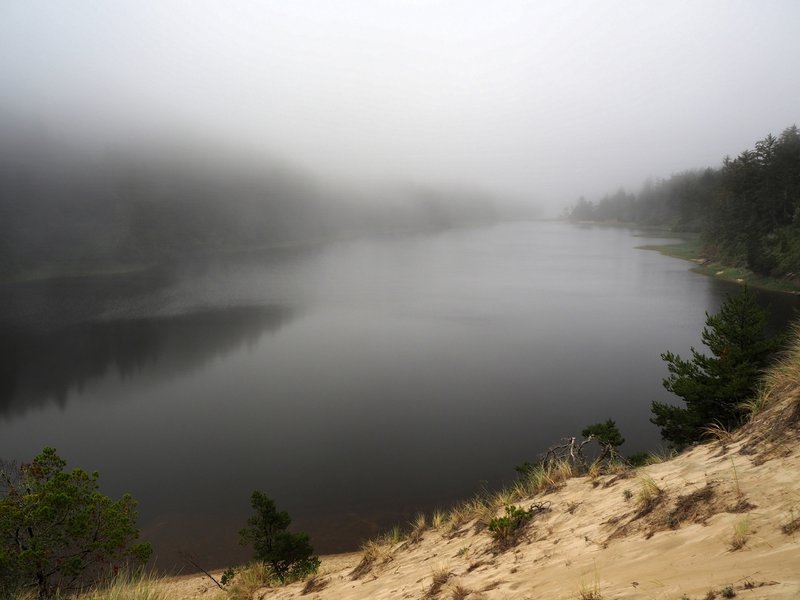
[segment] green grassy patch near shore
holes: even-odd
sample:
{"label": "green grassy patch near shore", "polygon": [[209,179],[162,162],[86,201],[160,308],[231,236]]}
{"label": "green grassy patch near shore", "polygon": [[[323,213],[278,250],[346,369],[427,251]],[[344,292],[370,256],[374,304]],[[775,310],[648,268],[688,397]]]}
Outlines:
{"label": "green grassy patch near shore", "polygon": [[664,255],[693,262],[695,265],[691,270],[698,273],[757,288],[787,293],[800,294],[800,281],[796,278],[773,278],[756,274],[746,268],[727,265],[709,259],[705,254],[700,239],[690,239],[683,242],[673,244],[651,245],[638,246],[640,249],[657,251]]}

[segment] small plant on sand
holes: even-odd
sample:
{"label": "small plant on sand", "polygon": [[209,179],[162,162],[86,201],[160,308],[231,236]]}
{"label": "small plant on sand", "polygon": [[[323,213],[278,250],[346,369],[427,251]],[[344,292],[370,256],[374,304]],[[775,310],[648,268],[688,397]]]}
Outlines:
{"label": "small plant on sand", "polygon": [[631,490],[626,488],[623,492],[623,497],[626,502],[630,501],[630,500],[633,496],[633,494]]}
{"label": "small plant on sand", "polygon": [[385,542],[392,545],[400,543],[406,539],[406,535],[400,526],[395,525],[382,536]]}
{"label": "small plant on sand", "polygon": [[490,520],[488,528],[498,546],[502,548],[506,548],[514,544],[525,525],[534,515],[536,511],[536,507],[532,507],[526,510],[516,506],[510,505],[505,508],[505,516],[500,517],[496,517]]}
{"label": "small plant on sand", "polygon": [[733,434],[730,426],[726,426],[717,422],[713,422],[701,428],[702,436],[703,438],[714,439],[720,442],[723,446],[729,444],[732,438]]}
{"label": "small plant on sand", "polygon": [[735,523],[733,535],[731,540],[730,549],[733,551],[741,549],[747,542],[747,538],[750,533],[750,522],[749,517],[745,517]]}
{"label": "small plant on sand", "polygon": [[387,536],[385,535],[372,540],[367,541],[361,546],[362,556],[361,560],[349,575],[354,580],[358,579],[372,570],[373,566],[391,561],[394,549],[394,544],[387,540]]}
{"label": "small plant on sand", "polygon": [[600,592],[596,587],[588,586],[582,586],[579,592],[579,600],[602,600],[602,596]]}
{"label": "small plant on sand", "polygon": [[455,585],[452,589],[451,600],[464,600],[474,592],[472,590],[461,585]]}
{"label": "small plant on sand", "polygon": [[[603,463],[599,459],[592,462],[589,466],[587,472],[587,476],[590,480],[594,480],[598,478],[603,472]],[[595,481],[595,486],[597,483]]]}
{"label": "small plant on sand", "polygon": [[448,527],[450,534],[454,534],[460,530],[462,526],[468,522],[473,516],[471,504],[468,502],[462,502],[451,508],[447,516]]}
{"label": "small plant on sand", "polygon": [[671,529],[676,529],[679,527],[680,523],[674,511],[667,514],[664,520],[664,524]]}
{"label": "small plant on sand", "polygon": [[251,600],[255,591],[261,588],[273,585],[275,581],[275,575],[272,569],[267,565],[255,562],[243,567],[237,570],[235,578],[227,584],[225,590],[228,597],[232,600]]}
{"label": "small plant on sand", "polygon": [[419,513],[411,523],[411,530],[408,535],[408,543],[415,544],[420,541],[424,532],[428,528],[427,516],[423,513]]}
{"label": "small plant on sand", "polygon": [[291,533],[287,531],[291,519],[286,511],[278,511],[274,501],[259,491],[254,491],[251,497],[251,504],[257,514],[247,520],[248,526],[240,531],[241,544],[253,543],[256,560],[270,566],[275,575],[282,584],[287,582],[287,578],[298,579],[314,574],[318,569],[320,562],[313,554],[313,549],[309,542],[308,534],[302,533]]}
{"label": "small plant on sand", "polygon": [[522,500],[529,496],[528,486],[524,480],[517,480],[512,484],[511,488],[512,494],[510,502],[514,502]]}
{"label": "small plant on sand", "polygon": [[760,387],[756,392],[753,398],[743,401],[739,406],[740,410],[745,414],[748,421],[753,419],[757,415],[763,411],[767,404],[769,399],[769,395],[767,391],[764,387]]}
{"label": "small plant on sand", "polygon": [[736,596],[736,594],[732,585],[727,585],[722,589],[720,593],[723,598],[732,598]]}
{"label": "small plant on sand", "polygon": [[640,488],[636,501],[640,514],[645,514],[655,507],[663,493],[654,480],[650,476],[644,475],[639,478]]}
{"label": "small plant on sand", "polygon": [[743,495],[740,485],[737,471],[733,456],[731,456],[731,461],[732,467],[733,477],[735,484],[737,494],[737,498],[742,499]]}
{"label": "small plant on sand", "polygon": [[446,520],[446,514],[444,511],[436,509],[433,513],[431,519],[431,528],[437,530],[441,528],[444,524]]}
{"label": "small plant on sand", "polygon": [[232,568],[228,568],[224,570],[220,578],[220,583],[223,587],[231,584],[235,577],[237,573],[236,569]]}
{"label": "small plant on sand", "polygon": [[425,594],[425,599],[431,599],[436,598],[443,588],[454,574],[445,565],[433,571],[431,584]]}
{"label": "small plant on sand", "polygon": [[787,522],[781,526],[781,531],[785,534],[789,535],[800,529],[800,514],[796,513],[794,508],[790,508],[789,515]]}
{"label": "small plant on sand", "polygon": [[468,502],[468,512],[467,521],[475,521],[475,530],[479,531],[488,525],[498,506],[498,498],[484,495],[478,495]]}
{"label": "small plant on sand", "polygon": [[587,583],[582,580],[579,592],[579,600],[602,600],[602,595],[600,590],[598,574],[596,564],[595,564],[593,580],[592,583]]}
{"label": "small plant on sand", "polygon": [[517,491],[513,486],[508,488],[504,488],[496,492],[492,497],[489,503],[489,505],[495,508],[507,505],[513,503],[517,498]]}

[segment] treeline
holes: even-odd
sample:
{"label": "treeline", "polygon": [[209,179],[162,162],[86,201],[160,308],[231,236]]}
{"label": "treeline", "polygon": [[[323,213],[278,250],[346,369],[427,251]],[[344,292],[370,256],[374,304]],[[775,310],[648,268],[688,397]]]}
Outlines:
{"label": "treeline", "polygon": [[800,272],[800,132],[796,126],[788,127],[778,138],[770,135],[733,159],[726,157],[721,168],[689,171],[673,175],[667,179],[647,183],[637,195],[620,190],[594,203],[582,198],[568,211],[568,219],[575,221],[614,221],[665,227],[675,231],[698,232],[709,257],[734,266],[743,266],[757,273],[779,277],[794,275]]}
{"label": "treeline", "polygon": [[496,219],[491,197],[474,190],[444,190],[401,184],[365,189],[350,189],[337,183],[329,183],[297,168],[220,149],[196,148],[186,145],[179,150],[145,148],[88,152],[41,134],[0,129],[0,280],[40,272],[56,274],[155,264],[184,256],[291,243],[315,241],[367,234],[435,230]]}

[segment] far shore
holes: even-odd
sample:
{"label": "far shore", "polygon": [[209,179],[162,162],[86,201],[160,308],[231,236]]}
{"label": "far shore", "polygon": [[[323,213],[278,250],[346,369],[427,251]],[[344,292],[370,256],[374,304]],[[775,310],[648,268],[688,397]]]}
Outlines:
{"label": "far shore", "polygon": [[[736,267],[724,264],[710,259],[704,254],[700,240],[695,238],[676,243],[637,246],[639,249],[656,251],[664,255],[689,261],[693,263],[692,271],[724,280],[765,290],[800,295],[800,282],[796,279],[776,278],[759,275],[743,267]],[[674,234],[678,237],[683,237],[679,234]]]}

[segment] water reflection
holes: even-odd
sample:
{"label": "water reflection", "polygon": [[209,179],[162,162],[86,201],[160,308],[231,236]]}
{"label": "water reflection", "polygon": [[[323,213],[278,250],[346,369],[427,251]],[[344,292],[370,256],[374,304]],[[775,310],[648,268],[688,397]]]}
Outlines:
{"label": "water reflection", "polygon": [[[160,568],[180,568],[179,547],[192,552],[208,567],[228,565],[248,557],[236,536],[250,512],[248,497],[255,488],[266,492],[294,517],[297,528],[309,532],[319,552],[355,549],[361,539],[423,511],[447,505],[476,491],[484,480],[490,488],[514,478],[514,465],[534,458],[547,445],[596,421],[614,418],[627,440],[623,452],[650,449],[658,443],[657,429],[649,423],[651,401],[673,398],[660,384],[667,371],[659,354],[668,350],[687,356],[691,345],[700,349],[705,310],[712,313],[738,286],[689,272],[689,263],[640,249],[630,230],[573,227],[558,223],[525,223],[463,231],[334,244],[306,252],[256,253],[179,265],[167,272],[0,288],[0,415],[0,456],[25,460],[52,444],[74,465],[101,472],[103,491],[113,496],[130,491],[140,502],[140,522],[146,538],[155,544]],[[798,297],[758,293],[778,328],[793,316]]]}
{"label": "water reflection", "polygon": [[215,309],[173,316],[75,323],[59,329],[7,327],[0,337],[0,414],[5,417],[18,416],[35,407],[40,408],[51,401],[64,409],[72,392],[79,392],[93,381],[113,374],[122,381],[130,378],[165,379],[200,369],[215,357],[225,355],[243,345],[253,345],[264,333],[275,331],[292,317],[292,310],[283,306],[242,306]]}

